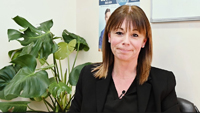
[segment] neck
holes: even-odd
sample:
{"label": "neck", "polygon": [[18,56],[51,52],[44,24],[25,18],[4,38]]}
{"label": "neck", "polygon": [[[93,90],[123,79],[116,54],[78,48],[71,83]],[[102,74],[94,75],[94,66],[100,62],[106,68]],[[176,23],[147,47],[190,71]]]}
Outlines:
{"label": "neck", "polygon": [[135,60],[128,62],[124,62],[116,60],[114,62],[113,72],[113,76],[123,78],[121,79],[126,79],[126,78],[128,79],[136,76],[137,70],[137,60]]}

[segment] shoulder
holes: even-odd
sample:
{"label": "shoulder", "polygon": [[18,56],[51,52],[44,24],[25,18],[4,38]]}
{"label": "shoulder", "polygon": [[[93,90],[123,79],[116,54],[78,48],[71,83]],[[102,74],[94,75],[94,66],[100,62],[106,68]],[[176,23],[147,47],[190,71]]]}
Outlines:
{"label": "shoulder", "polygon": [[155,67],[151,67],[150,75],[149,76],[151,80],[152,84],[157,85],[159,87],[164,87],[171,88],[175,87],[176,84],[175,77],[172,71],[167,70]]}
{"label": "shoulder", "polygon": [[153,67],[152,65],[151,70],[150,72],[154,74],[158,74],[163,73],[161,74],[166,73],[170,73],[171,71],[164,69],[156,67]]}
{"label": "shoulder", "polygon": [[150,73],[150,77],[163,78],[163,79],[167,78],[171,77],[169,78],[173,77],[174,77],[174,76],[173,72],[168,70],[155,67],[151,67]]}
{"label": "shoulder", "polygon": [[101,64],[102,63],[92,63],[94,64],[87,65],[82,68],[80,75],[81,78],[90,79],[90,78],[93,79],[95,78],[94,75],[95,72],[91,71]]}
{"label": "shoulder", "polygon": [[92,63],[92,64],[84,66],[82,70],[83,71],[88,72],[92,72],[92,70],[100,65],[102,63]]}
{"label": "shoulder", "polygon": [[96,72],[92,72],[93,69],[99,65],[96,63],[94,64],[87,65],[83,67],[80,73],[78,82],[76,87],[81,88],[83,92],[88,91],[86,92],[91,91],[93,91],[89,89],[95,89],[97,78],[95,78],[94,73]]}

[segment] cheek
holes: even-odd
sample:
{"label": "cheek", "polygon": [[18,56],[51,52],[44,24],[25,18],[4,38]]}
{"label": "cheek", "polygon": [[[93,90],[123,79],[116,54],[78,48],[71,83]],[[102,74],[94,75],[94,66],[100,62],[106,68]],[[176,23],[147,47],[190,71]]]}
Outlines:
{"label": "cheek", "polygon": [[118,45],[119,43],[120,45],[121,40],[120,40],[116,38],[111,38],[110,43],[111,43],[111,47],[114,47]]}
{"label": "cheek", "polygon": [[141,49],[143,45],[143,42],[141,41],[131,41],[131,45],[136,49],[137,47],[137,49]]}
{"label": "cheek", "polygon": [[116,52],[116,51],[120,44],[120,41],[119,41],[115,39],[110,38],[112,39],[110,40],[111,48],[111,49],[114,55]]}

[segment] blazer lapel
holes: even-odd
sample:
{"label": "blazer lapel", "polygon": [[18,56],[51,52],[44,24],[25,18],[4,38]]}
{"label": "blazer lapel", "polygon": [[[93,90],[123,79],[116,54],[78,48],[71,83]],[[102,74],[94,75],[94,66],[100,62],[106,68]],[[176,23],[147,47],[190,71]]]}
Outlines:
{"label": "blazer lapel", "polygon": [[145,82],[143,85],[139,85],[137,82],[137,89],[138,103],[138,108],[139,112],[145,112],[149,98],[151,89],[151,85],[151,84],[147,82],[149,81]]}
{"label": "blazer lapel", "polygon": [[103,108],[107,95],[108,89],[109,89],[109,85],[111,80],[112,74],[112,67],[109,67],[108,73],[106,79],[101,79],[97,81],[96,86],[96,91],[97,105],[97,112],[102,112]]}

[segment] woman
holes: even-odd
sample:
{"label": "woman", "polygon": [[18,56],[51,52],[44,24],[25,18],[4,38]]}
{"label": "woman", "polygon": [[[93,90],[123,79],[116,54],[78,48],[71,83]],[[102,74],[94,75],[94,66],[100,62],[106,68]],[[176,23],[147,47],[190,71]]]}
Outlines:
{"label": "woman", "polygon": [[157,68],[151,67],[152,55],[152,37],[150,24],[145,14],[142,9],[136,6],[132,6],[124,5],[116,9],[111,15],[106,25],[104,34],[102,51],[103,57],[103,62],[101,63],[85,66],[82,70],[76,88],[75,96],[73,100],[71,105],[70,112],[179,112],[179,110],[176,93],[175,92],[175,78],[172,72]]}

